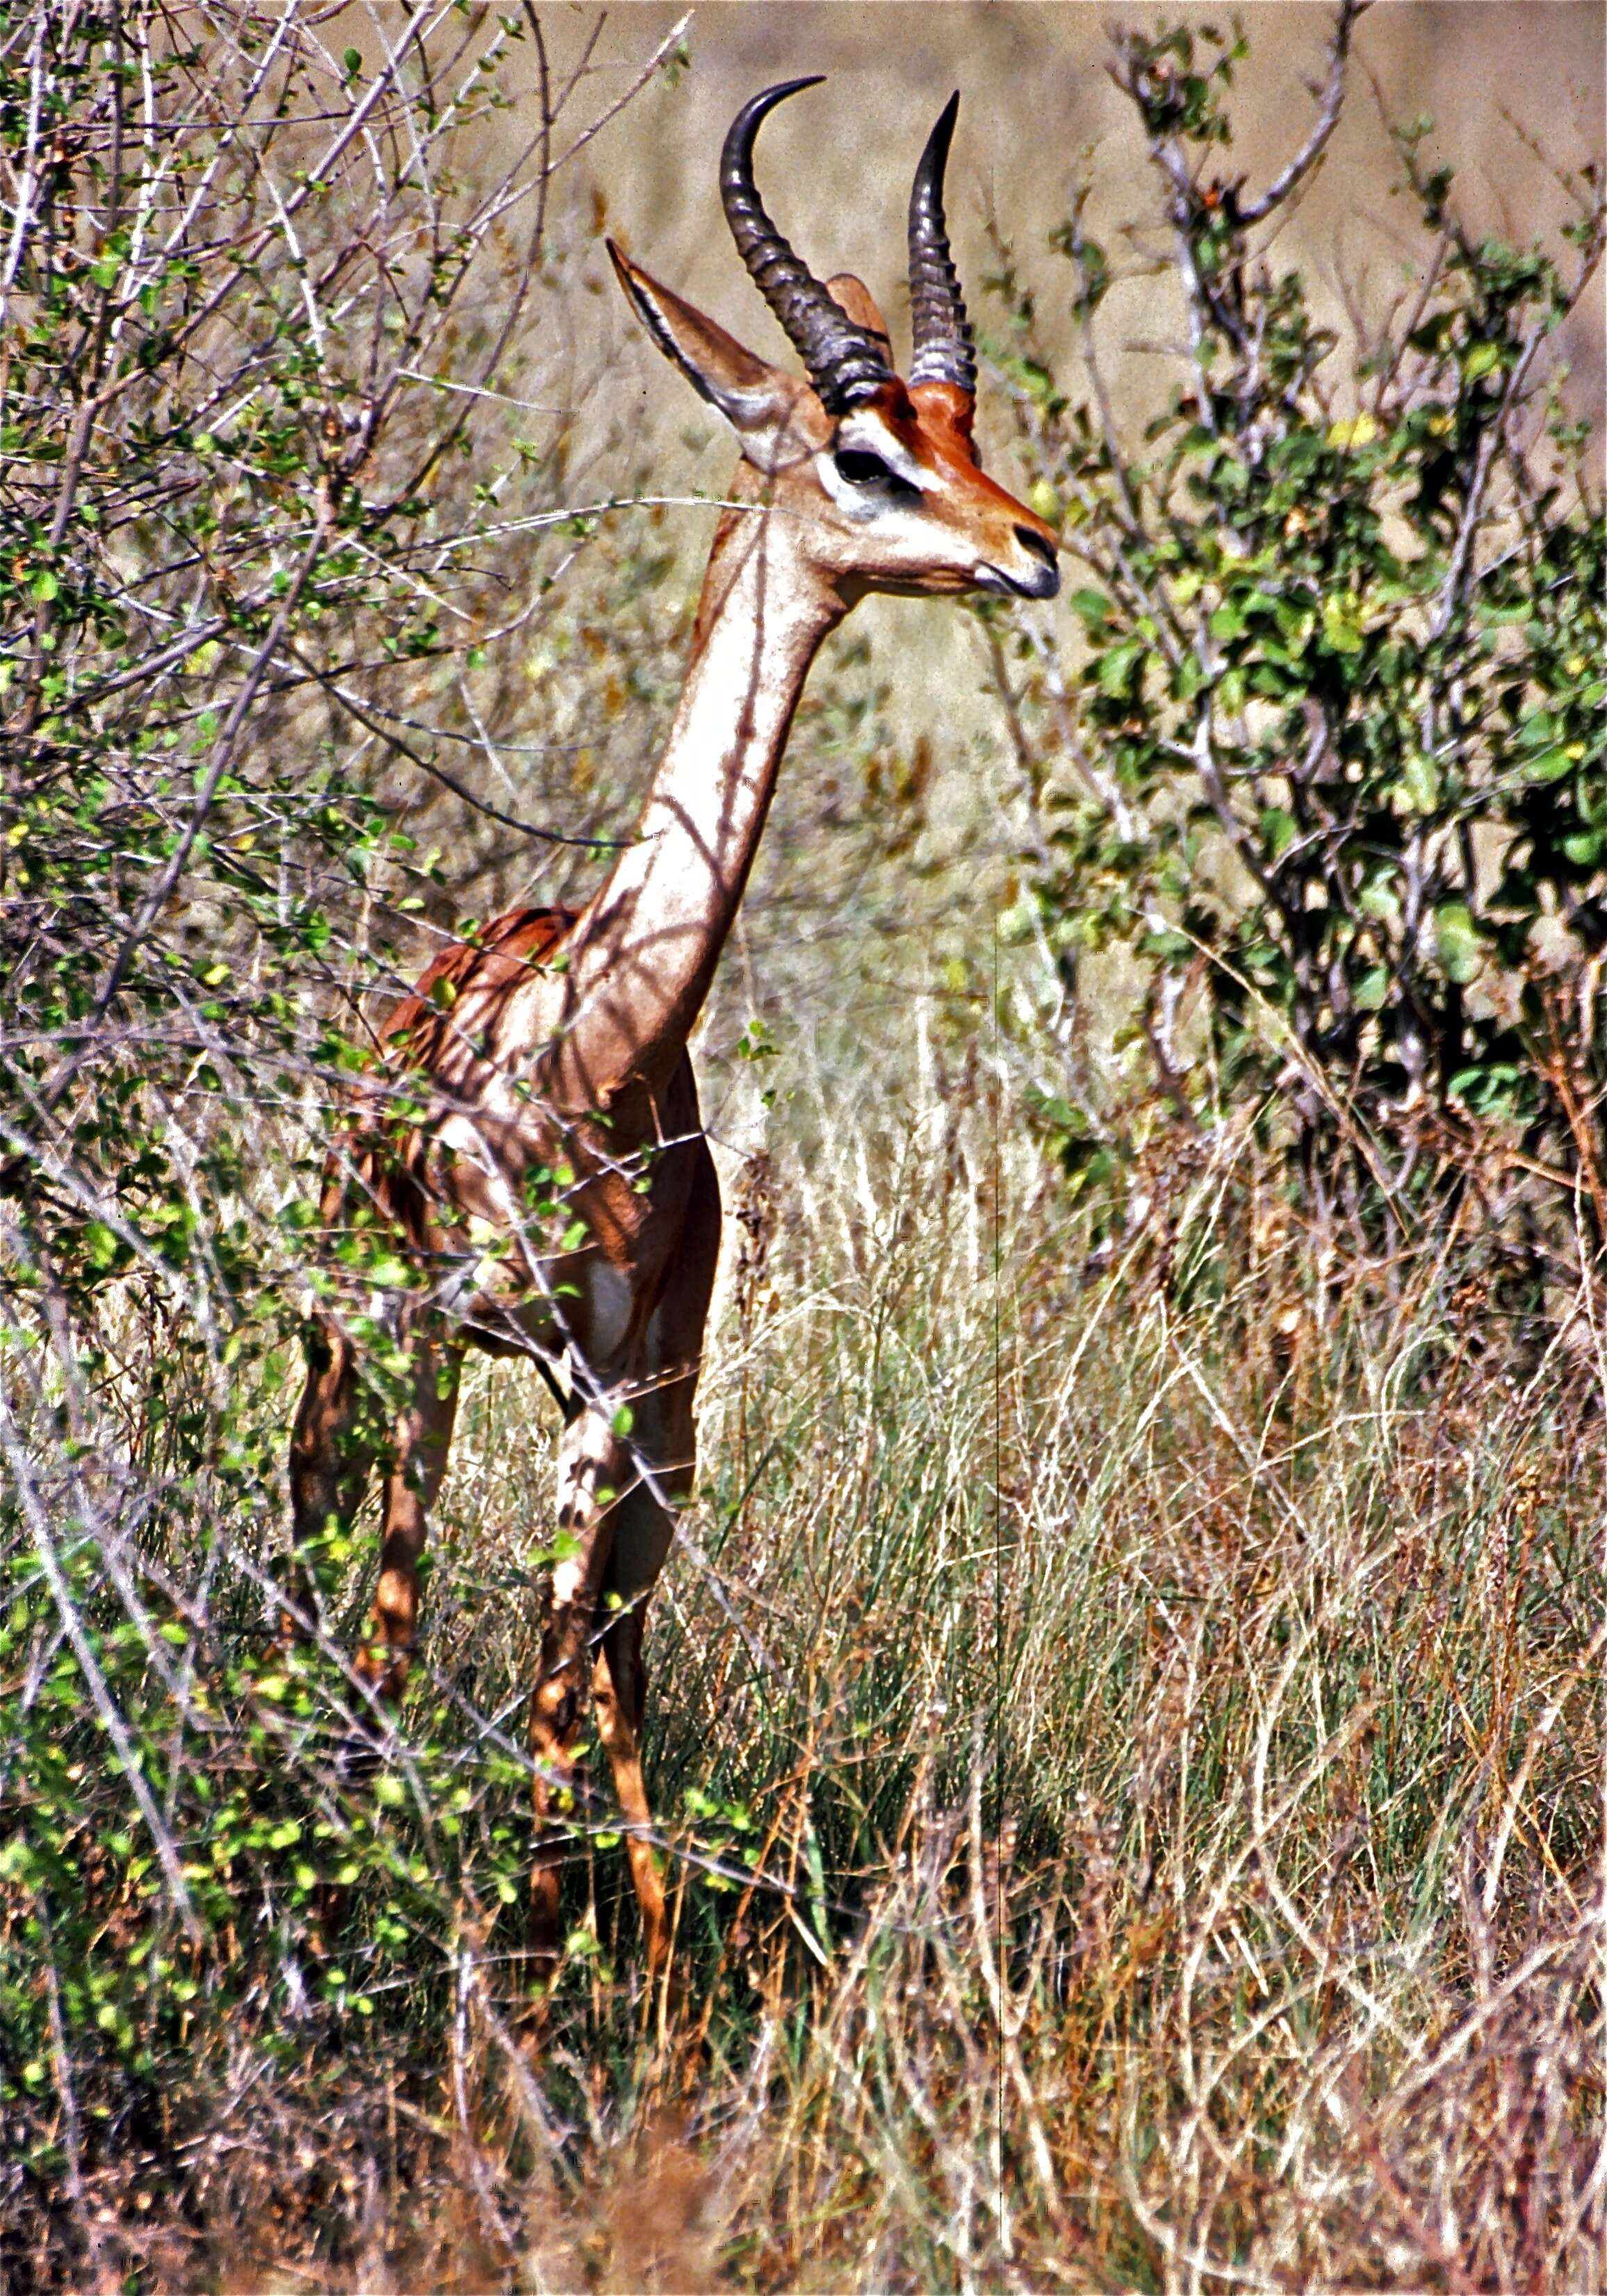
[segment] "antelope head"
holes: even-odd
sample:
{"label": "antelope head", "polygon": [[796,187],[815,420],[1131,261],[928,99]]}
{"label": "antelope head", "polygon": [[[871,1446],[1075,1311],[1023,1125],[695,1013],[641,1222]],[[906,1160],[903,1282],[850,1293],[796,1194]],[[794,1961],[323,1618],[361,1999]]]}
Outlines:
{"label": "antelope head", "polygon": [[750,479],[738,491],[769,503],[798,522],[802,548],[847,604],[868,591],[933,595],[975,591],[1042,599],[1060,587],[1054,530],[981,471],[973,440],[976,357],[943,218],[942,182],[959,102],[954,95],[933,128],[916,170],[908,216],[913,355],[906,381],[893,369],[888,328],[866,287],[849,274],[818,283],[770,221],[755,187],[752,152],[758,129],[771,109],[817,80],[819,77],[787,81],[755,95],[736,116],[724,144],[719,177],[726,217],[744,264],[805,365],[808,381],[769,365],[608,244],[625,292],[656,342],[735,430]]}

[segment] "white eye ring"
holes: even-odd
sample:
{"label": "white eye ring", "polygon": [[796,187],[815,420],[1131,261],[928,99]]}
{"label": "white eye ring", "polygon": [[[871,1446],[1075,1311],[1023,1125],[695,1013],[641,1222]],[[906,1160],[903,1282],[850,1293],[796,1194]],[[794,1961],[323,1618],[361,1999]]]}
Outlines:
{"label": "white eye ring", "polygon": [[866,521],[922,505],[924,489],[898,463],[869,443],[861,443],[851,436],[846,442],[817,457],[817,467],[824,490],[845,514],[857,521]]}
{"label": "white eye ring", "polygon": [[833,458],[838,473],[849,484],[857,486],[896,483],[896,475],[880,456],[865,449],[846,447],[837,451]]}

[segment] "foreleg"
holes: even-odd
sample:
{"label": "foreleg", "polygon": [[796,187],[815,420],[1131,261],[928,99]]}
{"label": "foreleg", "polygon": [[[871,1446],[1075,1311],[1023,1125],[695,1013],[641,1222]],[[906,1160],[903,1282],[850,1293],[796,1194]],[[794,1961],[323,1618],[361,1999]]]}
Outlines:
{"label": "foreleg", "polygon": [[530,1897],[530,1946],[539,1978],[550,1981],[559,1962],[561,1872],[575,1805],[576,1754],[590,1669],[589,1646],[614,1535],[616,1504],[628,1465],[605,1406],[584,1410],[566,1432],[561,1457],[557,1554],[553,1573],[552,1600],[530,1709],[530,1748],[534,1767],[535,1847]]}
{"label": "foreleg", "polygon": [[694,1474],[693,1404],[696,1366],[644,1393],[635,1407],[634,1485],[621,1502],[603,1587],[603,1599],[611,1612],[596,1659],[593,1680],[600,1736],[607,1753],[626,1832],[627,1856],[641,1914],[650,1980],[659,1980],[669,1958],[669,1931],[661,1862],[644,1776],[642,1752],[647,1685],[643,1653],[646,1606],[673,1541],[676,1513],[690,1496]]}
{"label": "foreleg", "polygon": [[641,1762],[647,1684],[643,1652],[647,1603],[665,1564],[674,1536],[676,1514],[689,1500],[695,1479],[695,1392],[719,1241],[720,1207],[713,1162],[701,1140],[693,1152],[695,1160],[681,1250],[645,1333],[644,1381],[633,1406],[632,1487],[619,1505],[603,1594],[612,1611],[594,1677],[600,1734],[609,1758],[627,1836],[633,1882],[640,1907],[650,1977],[658,1981],[668,1964],[670,1934],[661,1863]]}
{"label": "foreleg", "polygon": [[627,1852],[642,1919],[650,1980],[658,1980],[668,1956],[669,1931],[661,1863],[653,1844],[654,1824],[645,1789],[641,1754],[647,1678],[642,1655],[644,1619],[640,1603],[616,1616],[607,1627],[594,1665],[594,1693],[600,1737],[608,1757],[626,1834]]}

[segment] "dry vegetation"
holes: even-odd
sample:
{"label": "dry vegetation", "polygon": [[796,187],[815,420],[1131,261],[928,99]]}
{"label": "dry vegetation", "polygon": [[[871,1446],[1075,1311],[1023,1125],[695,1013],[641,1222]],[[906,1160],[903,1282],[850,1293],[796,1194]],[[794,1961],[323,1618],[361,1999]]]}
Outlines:
{"label": "dry vegetation", "polygon": [[[355,573],[332,545],[293,651],[264,611],[151,682],[137,723],[89,728],[117,761],[128,816],[87,808],[82,751],[47,752],[51,720],[9,719],[8,803],[105,904],[87,922],[62,898],[45,923],[9,882],[0,1520],[0,2286],[114,2291],[1594,2290],[1607,2283],[1606,1336],[1588,1106],[1574,1134],[1578,1200],[1523,1250],[1470,1207],[1519,1194],[1512,1134],[1459,1132],[1471,1185],[1381,1246],[1361,1214],[1313,1234],[1273,1102],[1225,1098],[1171,1128],[1165,1096],[1110,1059],[1126,1148],[1119,1188],[1071,1197],[1025,1109],[1024,1079],[1056,1074],[1053,958],[969,914],[970,857],[933,836],[933,782],[949,791],[1004,760],[1017,821],[1050,743],[1029,713],[959,759],[900,743],[876,695],[881,662],[840,645],[822,665],[777,824],[772,880],[804,873],[730,955],[709,1042],[727,1263],[701,1411],[702,1480],[649,1630],[649,1785],[675,1882],[676,1988],[646,1998],[624,1856],[603,1787],[577,1823],[570,1955],[537,2018],[519,1953],[529,1811],[521,1711],[538,1647],[556,1415],[534,1373],[470,1374],[427,1587],[428,1638],[387,1763],[373,1788],[353,1786],[338,1760],[358,1696],[344,1655],[370,1588],[369,1521],[331,1558],[332,1633],[287,1658],[267,1646],[283,1539],[282,1453],[314,1251],[293,1216],[350,1069],[332,1015],[381,990],[430,933],[526,892],[535,849],[483,808],[593,834],[617,825],[663,720],[686,627],[662,510],[570,525],[595,488],[563,431],[510,447],[526,410],[476,433],[425,513],[363,533],[373,562]],[[91,982],[158,871],[144,841],[183,816],[142,742],[152,724],[179,729],[195,773],[249,665],[259,662],[263,736],[223,778],[186,909],[148,919],[151,972],[85,1029],[86,1082],[53,1102],[42,1084],[86,1005],[38,1018],[74,927]],[[180,617],[232,611],[272,554],[253,560],[253,517],[302,542],[326,468],[318,406],[285,418],[292,467],[255,496],[258,447],[239,446],[227,527],[239,572],[181,581],[146,526],[152,593]],[[562,264],[529,242],[488,235],[459,334],[427,317],[431,357],[537,401],[566,358],[542,340],[518,369],[481,367],[496,309],[528,271],[562,310]],[[932,924],[920,980],[900,980],[857,1042],[865,1002],[776,993],[814,968],[848,977],[852,935],[900,926],[898,903],[917,862]],[[378,455],[412,468],[444,435],[439,403],[397,389]],[[18,589],[20,665],[61,593]],[[263,303],[294,316],[299,274],[264,258]],[[336,55],[320,101],[361,103],[365,81]],[[594,865],[540,849],[543,891]],[[215,1006],[195,985],[223,950],[235,976]],[[420,798],[444,766],[480,801]],[[357,644],[407,627],[405,660]],[[986,792],[972,818],[1009,842]]]}
{"label": "dry vegetation", "polygon": [[[1446,1295],[1431,1257],[1402,1272],[1394,1299],[1346,1296],[1321,1330],[1302,1314],[1304,1249],[1242,1144],[1221,1145],[1119,1267],[1090,1266],[1021,1151],[998,1152],[996,1105],[959,1082],[937,1089],[907,1129],[800,1168],[784,1157],[739,1207],[745,1242],[709,1386],[705,1496],[656,1622],[653,1785],[678,1883],[679,2004],[643,2001],[624,1864],[600,1805],[565,1978],[532,2073],[520,2047],[515,1923],[471,1902],[486,1866],[446,1859],[411,1893],[368,1878],[347,1914],[345,2005],[298,1951],[185,2037],[186,2085],[151,2102],[76,2194],[77,2216],[119,2275],[143,2259],[156,2285],[567,2288],[1315,2285],[1585,2289],[1601,2282],[1602,1465],[1599,1358],[1513,1365],[1476,1283]],[[447,1696],[488,1736],[513,1708],[533,1658],[535,1604],[513,1595],[546,1498],[538,1390],[491,1374],[471,1398],[444,1509],[428,1672],[407,1717],[415,1749],[440,1740]],[[469,1736],[456,1754],[477,1816],[509,1816]],[[377,1821],[398,1863],[421,1843],[396,1809]],[[398,1903],[415,1931],[401,1954],[374,1940]],[[302,1760],[332,1800],[316,1733]],[[264,1762],[242,1731],[228,1759]]]}

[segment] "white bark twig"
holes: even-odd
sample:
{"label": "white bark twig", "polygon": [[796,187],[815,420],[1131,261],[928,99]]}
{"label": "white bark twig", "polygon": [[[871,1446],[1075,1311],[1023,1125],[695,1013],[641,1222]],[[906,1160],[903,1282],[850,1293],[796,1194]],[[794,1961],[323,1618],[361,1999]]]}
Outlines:
{"label": "white bark twig", "polygon": [[1244,226],[1258,223],[1283,204],[1322,155],[1338,123],[1343,105],[1347,61],[1356,23],[1372,4],[1372,0],[1341,0],[1330,45],[1329,69],[1318,119],[1307,142],[1258,199],[1239,204],[1239,219]]}

